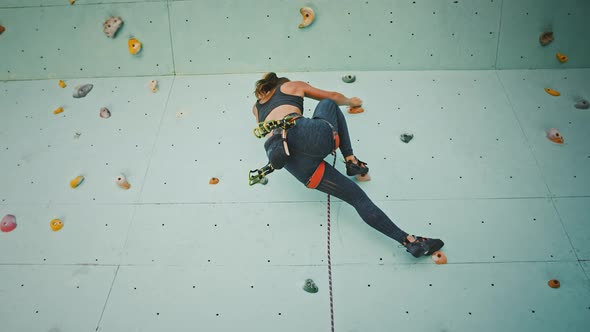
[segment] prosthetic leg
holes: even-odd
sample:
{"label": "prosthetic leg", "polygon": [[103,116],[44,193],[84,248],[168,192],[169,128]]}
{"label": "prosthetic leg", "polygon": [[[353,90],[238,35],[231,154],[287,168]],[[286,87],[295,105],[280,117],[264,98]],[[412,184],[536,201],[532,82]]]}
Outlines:
{"label": "prosthetic leg", "polygon": [[[264,137],[275,129],[282,129],[283,142],[286,153],[289,154],[288,148],[286,142],[286,131],[296,125],[296,119],[302,116],[295,114],[290,114],[279,120],[272,120],[258,123],[258,127],[254,129],[254,135],[258,138]],[[273,172],[275,169],[270,162],[262,168],[255,170],[251,170],[249,173],[249,185],[251,186],[258,183],[265,185],[268,183],[268,178],[264,177]]]}
{"label": "prosthetic leg", "polygon": [[257,183],[262,183],[260,184],[266,185],[268,182],[268,178],[264,177],[268,174],[273,173],[274,169],[270,163],[269,163],[262,168],[255,170],[251,170],[249,173],[249,185],[251,186]]}

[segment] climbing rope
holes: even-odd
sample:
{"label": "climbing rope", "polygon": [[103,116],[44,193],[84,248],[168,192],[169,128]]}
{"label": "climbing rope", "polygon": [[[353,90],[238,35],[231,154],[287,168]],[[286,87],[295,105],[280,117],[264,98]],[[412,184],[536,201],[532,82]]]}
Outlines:
{"label": "climbing rope", "polygon": [[[331,212],[330,203],[330,196],[328,193],[327,198],[327,254],[328,264],[329,286],[330,307],[331,321],[331,331],[334,332],[334,318],[333,299],[332,276],[331,265],[330,242],[331,244],[330,227],[330,210]],[[336,158],[336,154],[334,151],[333,154],[334,156],[333,167],[335,166]]]}

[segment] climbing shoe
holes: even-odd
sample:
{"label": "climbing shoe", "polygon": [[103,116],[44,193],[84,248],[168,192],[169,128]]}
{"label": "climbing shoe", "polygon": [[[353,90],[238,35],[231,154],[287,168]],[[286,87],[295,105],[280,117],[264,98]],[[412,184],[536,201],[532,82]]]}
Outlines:
{"label": "climbing shoe", "polygon": [[366,166],[367,164],[355,158],[357,163],[356,162],[355,164],[353,160],[346,161],[346,172],[348,176],[352,176],[360,174],[362,176],[363,176],[369,172],[369,168]]}
{"label": "climbing shoe", "polygon": [[406,251],[410,253],[415,257],[418,257],[430,255],[439,250],[444,246],[444,242],[439,239],[433,239],[416,236],[412,236],[417,240],[413,242],[404,242],[402,245],[406,247]]}

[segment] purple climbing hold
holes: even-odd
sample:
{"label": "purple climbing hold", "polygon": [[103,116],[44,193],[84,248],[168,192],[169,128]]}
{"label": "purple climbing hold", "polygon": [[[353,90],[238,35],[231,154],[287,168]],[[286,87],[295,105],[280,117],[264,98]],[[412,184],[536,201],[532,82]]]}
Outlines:
{"label": "purple climbing hold", "polygon": [[9,214],[4,217],[0,222],[0,230],[3,232],[10,232],[15,229],[17,225],[15,216]]}

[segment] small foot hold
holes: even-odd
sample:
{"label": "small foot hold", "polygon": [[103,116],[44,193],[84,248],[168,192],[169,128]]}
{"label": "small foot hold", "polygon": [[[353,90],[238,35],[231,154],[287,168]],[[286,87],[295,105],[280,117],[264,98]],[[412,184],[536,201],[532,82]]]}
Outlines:
{"label": "small foot hold", "polygon": [[111,114],[110,110],[105,107],[103,107],[100,109],[99,116],[102,118],[110,118]]}
{"label": "small foot hold", "polygon": [[400,136],[400,140],[405,143],[409,143],[413,138],[414,136],[413,134],[409,134],[405,133],[401,135]]}
{"label": "small foot hold", "polygon": [[589,107],[589,102],[586,100],[582,100],[577,103],[576,103],[575,107],[579,109],[588,109]]}
{"label": "small foot hold", "polygon": [[61,88],[65,88],[67,86],[65,82],[63,80],[59,80],[58,83],[58,84]]}
{"label": "small foot hold", "polygon": [[364,174],[365,175],[359,174],[355,175],[355,178],[358,180],[356,181],[363,182],[370,181],[371,179],[370,175],[368,173]]}
{"label": "small foot hold", "polygon": [[156,93],[158,90],[158,81],[156,80],[152,80],[148,85],[149,88],[152,93]]}
{"label": "small foot hold", "polygon": [[439,251],[437,251],[433,253],[431,257],[434,262],[439,265],[448,263],[447,262],[447,258],[446,256],[443,252]]}
{"label": "small foot hold", "polygon": [[309,293],[316,293],[320,290],[318,288],[312,279],[307,279],[303,287],[304,290]]}
{"label": "small foot hold", "polygon": [[0,25],[0,35],[6,30],[4,26]]}
{"label": "small foot hold", "polygon": [[548,281],[548,286],[552,288],[558,288],[560,287],[560,283],[559,280],[553,279]]}
{"label": "small foot hold", "polygon": [[142,44],[140,41],[135,38],[130,38],[128,41],[128,49],[130,54],[134,55],[138,54],[141,50],[142,48]]}
{"label": "small foot hold", "polygon": [[7,214],[0,222],[0,230],[3,232],[10,232],[16,228],[17,226],[16,219],[14,215]]}
{"label": "small foot hold", "polygon": [[556,56],[559,61],[559,62],[564,63],[568,61],[569,59],[568,57],[563,54],[559,53],[557,53]]}
{"label": "small foot hold", "polygon": [[552,128],[548,131],[547,136],[547,138],[553,142],[558,144],[562,144],[564,143],[564,139],[563,137],[557,129],[553,128]]}
{"label": "small foot hold", "polygon": [[209,180],[209,184],[215,185],[219,183],[219,179],[215,177],[213,177]]}
{"label": "small foot hold", "polygon": [[342,78],[343,82],[347,83],[351,83],[355,82],[356,78],[355,75],[354,75],[348,74],[350,75],[344,75]]}
{"label": "small foot hold", "polygon": [[545,91],[549,94],[553,96],[559,96],[561,95],[560,92],[557,91],[550,88],[545,88]]}
{"label": "small foot hold", "polygon": [[304,28],[312,24],[315,18],[315,14],[312,8],[308,7],[303,7],[299,10],[302,16],[302,22],[303,23],[299,24],[299,29]]}
{"label": "small foot hold", "polygon": [[55,232],[56,232],[63,228],[63,222],[59,219],[53,219],[52,221],[51,219],[50,225],[51,229]]}
{"label": "small foot hold", "polygon": [[360,106],[356,107],[349,107],[348,109],[348,113],[353,114],[363,113],[364,111],[364,109]]}
{"label": "small foot hold", "polygon": [[57,115],[58,114],[62,113],[64,111],[63,107],[60,107],[56,109],[53,112],[53,114]]}
{"label": "small foot hold", "polygon": [[84,180],[84,176],[80,176],[82,175],[78,176],[72,180],[70,182],[70,187],[73,188],[73,189],[78,187]]}
{"label": "small foot hold", "polygon": [[117,177],[116,180],[117,185],[123,189],[127,190],[130,189],[131,186],[124,175],[121,175]]}

